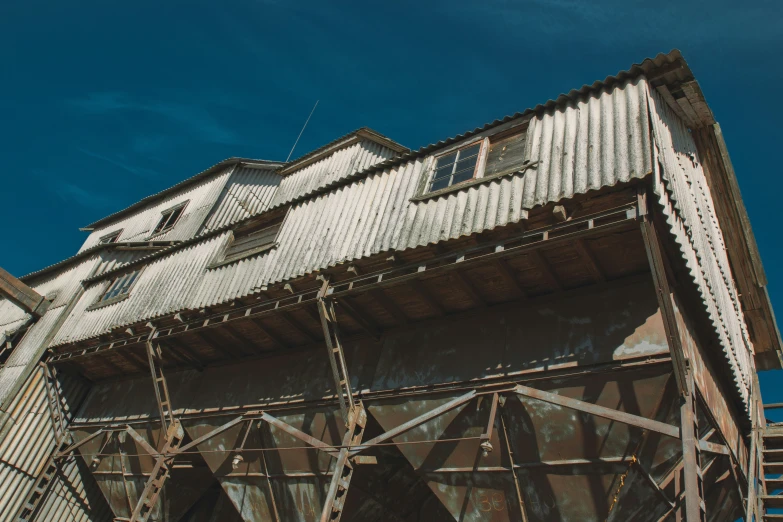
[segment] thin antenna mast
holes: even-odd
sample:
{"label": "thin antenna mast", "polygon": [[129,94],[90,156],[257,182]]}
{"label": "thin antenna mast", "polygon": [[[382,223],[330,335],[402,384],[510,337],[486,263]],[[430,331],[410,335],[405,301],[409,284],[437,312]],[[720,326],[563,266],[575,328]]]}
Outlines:
{"label": "thin antenna mast", "polygon": [[296,146],[312,116],[320,100],[317,100],[310,114],[304,124],[286,160],[287,163],[293,153]]}

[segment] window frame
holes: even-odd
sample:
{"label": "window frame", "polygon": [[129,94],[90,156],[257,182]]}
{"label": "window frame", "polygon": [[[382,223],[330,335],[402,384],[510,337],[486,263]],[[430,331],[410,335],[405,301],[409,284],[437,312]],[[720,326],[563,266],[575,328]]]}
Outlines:
{"label": "window frame", "polygon": [[[473,139],[468,142],[442,152],[432,157],[425,187],[425,194],[441,193],[448,190],[462,185],[482,177],[488,143],[488,139],[484,137],[477,139]],[[437,170],[437,164],[439,159],[457,152],[450,177],[453,179],[457,165],[461,159],[458,154],[464,150],[474,147],[476,144],[480,145],[479,151],[476,155],[476,162],[471,177],[456,183],[451,183],[445,187],[435,190],[431,190],[432,184],[434,183]]]}
{"label": "window frame", "polygon": [[119,229],[111,233],[104,235],[99,238],[99,245],[107,245],[117,243],[124,229]]}
{"label": "window frame", "polygon": [[[520,123],[506,127],[502,126],[491,134],[483,134],[461,143],[447,148],[428,157],[425,162],[416,195],[410,198],[410,202],[418,202],[436,198],[476,185],[489,182],[499,178],[517,175],[538,164],[538,161],[530,161],[529,156],[530,152],[529,133],[529,119]],[[478,157],[476,169],[472,178],[451,185],[434,191],[429,190],[434,179],[437,163],[437,159],[461,149],[472,146],[479,142],[483,142]],[[493,141],[501,140],[518,133],[525,134],[525,158],[519,168],[486,175],[486,170],[488,155]]]}
{"label": "window frame", "polygon": [[[140,279],[146,266],[132,269],[117,275],[111,279],[109,281],[108,285],[104,288],[95,302],[86,309],[88,311],[108,306],[127,299]],[[103,299],[118,281],[123,278],[135,273],[136,275],[131,284],[128,286],[127,291],[107,299]]]}
{"label": "window frame", "polygon": [[[207,269],[213,269],[255,256],[273,249],[280,245],[278,240],[286,221],[290,208],[283,215],[272,219],[268,222],[254,225],[251,231],[246,232],[247,226],[244,227],[240,226],[231,230],[230,236],[222,248],[220,248],[212,261],[207,265]],[[275,226],[279,227],[272,242],[245,251],[227,257],[227,252],[237,239],[237,236],[242,237],[246,234],[250,235]]]}
{"label": "window frame", "polygon": [[[148,237],[148,239],[164,234],[172,230],[178,223],[182,217],[185,208],[188,204],[190,200],[186,200],[161,211],[158,218],[155,223],[154,227],[152,227],[153,232]],[[162,229],[158,231],[154,231],[162,221],[166,214],[172,214],[178,210],[182,210],[181,211],[174,221],[174,222],[169,225],[168,220]]]}

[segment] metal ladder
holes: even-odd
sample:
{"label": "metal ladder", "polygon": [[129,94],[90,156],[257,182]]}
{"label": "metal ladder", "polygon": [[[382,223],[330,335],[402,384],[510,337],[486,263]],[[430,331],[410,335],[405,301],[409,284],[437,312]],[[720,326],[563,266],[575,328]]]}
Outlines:
{"label": "metal ladder", "polygon": [[157,459],[150,476],[131,516],[131,522],[146,522],[154,510],[160,495],[170,474],[171,465],[173,461],[173,457],[166,456],[172,451],[178,449],[184,438],[184,431],[178,420],[169,425],[166,435],[166,441]]}
{"label": "metal ladder", "polygon": [[330,363],[335,384],[335,389],[346,426],[350,424],[350,417],[353,413],[355,408],[348,371],[340,338],[339,329],[333,300],[326,296],[329,288],[329,279],[324,277],[324,283],[318,294],[317,303]]}
{"label": "metal ladder", "polygon": [[354,470],[352,464],[349,460],[350,454],[350,446],[355,446],[361,443],[367,418],[366,412],[360,402],[350,414],[349,428],[344,437],[341,449],[337,458],[332,478],[320,520],[320,522],[339,522],[343,512],[348,491]]}
{"label": "metal ladder", "polygon": [[762,457],[759,473],[761,485],[761,494],[760,498],[764,520],[771,521],[783,521],[783,514],[766,514],[767,509],[783,509],[783,477],[778,476],[783,474],[783,424],[768,424],[765,428],[761,428]]}

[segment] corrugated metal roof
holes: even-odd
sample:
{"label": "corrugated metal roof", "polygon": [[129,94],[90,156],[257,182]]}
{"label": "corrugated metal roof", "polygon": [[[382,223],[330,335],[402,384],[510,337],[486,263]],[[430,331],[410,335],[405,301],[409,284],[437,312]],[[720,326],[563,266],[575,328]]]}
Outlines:
{"label": "corrugated metal roof", "polygon": [[526,209],[649,174],[652,170],[645,79],[635,79],[536,115],[529,125],[530,160],[539,163],[521,174],[500,178],[437,198],[415,202],[410,200],[417,190],[425,161],[419,157],[368,175],[363,181],[349,184],[293,204],[278,236],[279,247],[265,254],[213,269],[205,269],[229,236],[226,232],[192,241],[145,259],[148,264],[127,300],[100,309],[85,311],[98,297],[106,282],[99,282],[89,287],[54,341],[55,345],[87,338],[116,327],[184,309],[204,307],[253,293],[261,286],[293,278],[351,260],[390,250],[401,250],[481,232],[524,219]]}
{"label": "corrugated metal roof", "polygon": [[[212,176],[203,177],[200,181],[190,184],[184,189],[168,193],[167,195],[136,209],[136,212],[126,214],[125,217],[94,229],[83,245],[81,251],[99,243],[101,237],[121,229],[120,241],[144,241],[148,239],[163,241],[182,241],[196,236],[235,167],[228,167]],[[152,231],[159,221],[162,212],[187,201],[183,212],[173,228],[168,231],[150,238]]]}
{"label": "corrugated metal roof", "polygon": [[281,182],[281,177],[270,169],[261,169],[243,166],[238,166],[234,170],[219,197],[204,225],[202,231],[212,231],[261,213],[269,206]]}
{"label": "corrugated metal roof", "polygon": [[277,168],[285,164],[283,163],[270,161],[233,157],[222,161],[203,171],[164,190],[152,195],[148,196],[137,202],[121,210],[92,223],[83,228],[85,230],[93,230],[98,227],[102,227],[148,204],[171,195],[178,192],[185,187],[222,170],[233,167],[239,164],[248,164],[265,166],[271,168]]}
{"label": "corrugated metal roof", "polygon": [[659,203],[663,206],[667,221],[699,291],[734,377],[736,386],[744,401],[748,401],[754,369],[752,358],[752,344],[744,321],[740,302],[731,271],[722,232],[719,226],[714,204],[695,143],[686,126],[657,93],[650,93],[654,135],[658,148],[658,157],[663,164],[663,173],[657,180]]}
{"label": "corrugated metal roof", "polygon": [[350,175],[364,170],[380,162],[398,156],[397,152],[372,141],[362,140],[338,151],[289,174],[284,177],[272,202],[272,206],[277,207],[288,203],[297,198],[306,198],[320,188],[331,185]]}

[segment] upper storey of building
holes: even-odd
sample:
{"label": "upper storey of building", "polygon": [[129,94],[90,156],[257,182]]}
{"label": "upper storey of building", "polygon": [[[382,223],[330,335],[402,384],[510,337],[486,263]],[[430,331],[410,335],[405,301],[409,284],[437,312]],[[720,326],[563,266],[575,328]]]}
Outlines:
{"label": "upper storey of building", "polygon": [[[780,367],[780,338],[766,291],[765,277],[721,133],[691,72],[678,51],[672,51],[533,108],[413,152],[369,129],[358,130],[288,164],[246,159],[229,159],[179,184],[86,227],[91,233],[75,257],[21,279],[52,301],[47,317],[53,331],[38,338],[48,349],[65,350],[79,343],[99,342],[145,324],[164,321],[183,311],[213,310],[287,285],[290,290],[315,274],[463,238],[524,226],[530,212],[547,205],[562,204],[566,215],[578,212],[577,200],[642,180],[651,183],[669,228],[713,326],[741,395],[746,398],[754,361],[762,368]],[[10,302],[0,302],[0,332],[25,318]]]}

